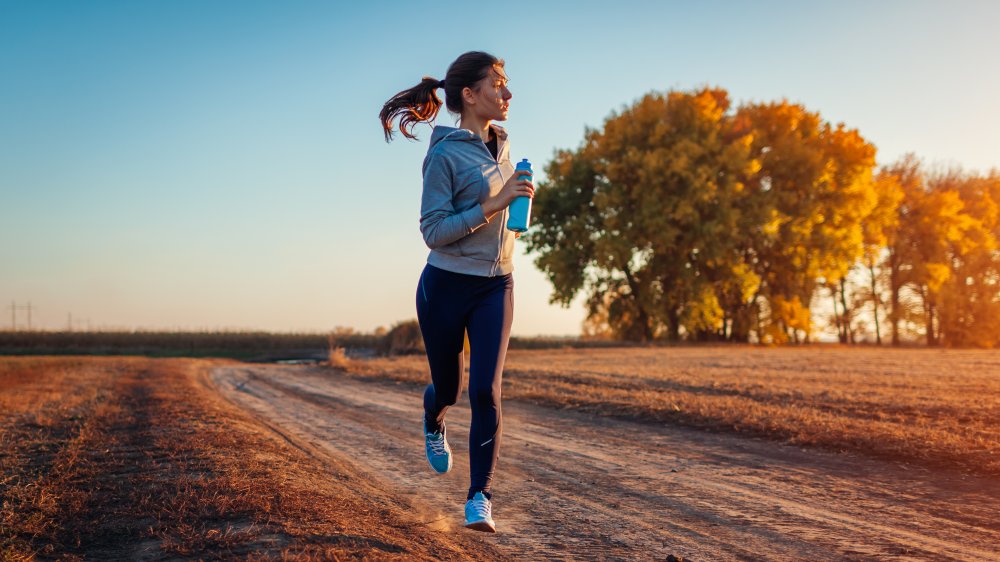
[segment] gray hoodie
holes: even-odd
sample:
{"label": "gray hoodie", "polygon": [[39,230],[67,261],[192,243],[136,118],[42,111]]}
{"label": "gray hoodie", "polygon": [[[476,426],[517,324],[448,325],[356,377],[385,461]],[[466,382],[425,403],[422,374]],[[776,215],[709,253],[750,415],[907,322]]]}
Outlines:
{"label": "gray hoodie", "polygon": [[431,250],[427,262],[435,267],[458,273],[491,277],[512,272],[515,233],[506,229],[508,209],[504,209],[487,222],[481,203],[500,192],[506,181],[513,175],[514,169],[510,162],[506,130],[496,125],[491,125],[498,139],[496,161],[478,135],[469,130],[443,126],[435,126],[423,165],[423,184],[420,227],[425,242]]}

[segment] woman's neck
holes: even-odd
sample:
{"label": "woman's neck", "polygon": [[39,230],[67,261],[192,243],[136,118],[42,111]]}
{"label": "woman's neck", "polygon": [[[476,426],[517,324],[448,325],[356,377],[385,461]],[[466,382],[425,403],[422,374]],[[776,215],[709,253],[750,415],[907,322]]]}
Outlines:
{"label": "woman's neck", "polygon": [[491,135],[490,126],[491,120],[480,121],[472,116],[463,117],[460,122],[460,128],[471,130],[480,137],[484,143],[489,142]]}

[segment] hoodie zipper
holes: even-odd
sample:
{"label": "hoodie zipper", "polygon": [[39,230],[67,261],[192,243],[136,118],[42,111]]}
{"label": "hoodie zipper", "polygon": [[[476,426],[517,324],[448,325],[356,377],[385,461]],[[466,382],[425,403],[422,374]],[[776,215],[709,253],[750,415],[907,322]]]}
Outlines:
{"label": "hoodie zipper", "polygon": [[[505,226],[507,219],[508,208],[504,208],[502,213],[500,229],[500,233],[497,257],[491,274],[491,278],[496,276],[496,270],[498,269],[502,256],[503,243]],[[503,183],[507,182],[506,181],[503,176],[499,163],[497,161],[497,171],[500,176]]]}
{"label": "hoodie zipper", "polygon": [[[499,236],[497,257],[491,269],[490,277],[495,277],[502,257],[503,242],[505,226],[507,218],[508,209],[504,208],[501,214],[500,236]],[[501,178],[502,184],[505,184],[506,180],[503,175],[498,158],[501,156],[500,144],[498,140],[498,149],[497,158],[493,158],[484,142],[481,141],[484,149],[496,163],[496,169]]]}
{"label": "hoodie zipper", "polygon": [[[502,214],[502,220],[498,245],[497,257],[491,269],[490,277],[495,277],[502,257],[502,253],[505,225],[507,219],[508,209],[504,208]],[[490,153],[484,142],[480,139],[481,146],[495,163],[497,171],[501,178],[502,183],[506,182],[498,159],[500,155],[500,146],[498,140],[498,153],[496,158]],[[460,129],[447,134],[442,141],[452,134],[464,129]]]}

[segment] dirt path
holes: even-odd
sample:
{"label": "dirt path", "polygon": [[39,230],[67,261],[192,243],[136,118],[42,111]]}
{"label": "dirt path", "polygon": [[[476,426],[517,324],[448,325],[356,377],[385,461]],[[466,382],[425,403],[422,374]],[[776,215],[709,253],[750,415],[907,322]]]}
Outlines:
{"label": "dirt path", "polygon": [[[503,441],[494,495],[498,535],[476,534],[512,557],[527,559],[664,560],[670,555],[696,560],[997,560],[1000,555],[1000,482],[953,473],[948,474],[851,455],[801,449],[768,441],[607,418],[505,400]],[[415,507],[413,518],[443,532],[473,533],[462,528],[462,507],[468,482],[468,404],[465,398],[449,412],[449,440],[456,457],[453,472],[435,476],[425,460],[420,432],[421,399],[419,390],[409,385],[359,381],[321,369],[297,366],[243,366],[217,368],[211,377],[224,396],[254,414],[294,444],[350,462],[385,487],[406,496]]]}

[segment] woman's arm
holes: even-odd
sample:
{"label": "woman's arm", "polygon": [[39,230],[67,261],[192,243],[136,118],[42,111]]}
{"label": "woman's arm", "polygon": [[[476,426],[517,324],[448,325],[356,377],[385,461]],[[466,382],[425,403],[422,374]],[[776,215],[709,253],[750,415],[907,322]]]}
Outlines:
{"label": "woman's arm", "polygon": [[480,204],[460,213],[456,212],[453,203],[453,172],[450,162],[433,153],[425,163],[421,212],[421,229],[426,244],[432,249],[449,244],[473,232],[489,222],[518,196],[533,197],[534,189],[532,182],[521,178],[531,174],[525,170],[518,170],[507,181],[500,192]]}
{"label": "woman's arm", "polygon": [[453,170],[449,161],[432,152],[424,166],[420,226],[425,242],[429,248],[434,249],[451,243],[470,234],[488,222],[482,205],[478,204],[471,208],[460,213],[456,212],[453,203]]}

